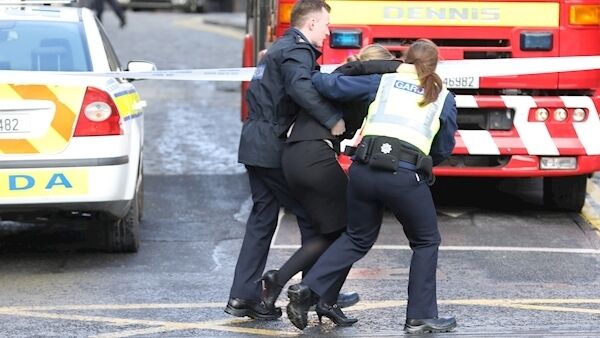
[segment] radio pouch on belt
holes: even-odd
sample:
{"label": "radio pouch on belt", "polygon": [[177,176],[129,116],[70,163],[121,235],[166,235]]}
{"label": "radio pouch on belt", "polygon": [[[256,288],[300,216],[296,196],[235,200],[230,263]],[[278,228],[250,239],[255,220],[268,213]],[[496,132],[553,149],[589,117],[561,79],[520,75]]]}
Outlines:
{"label": "radio pouch on belt", "polygon": [[362,163],[368,163],[372,148],[372,143],[373,139],[371,138],[363,138],[363,139],[356,148],[354,155],[357,161],[361,162]]}
{"label": "radio pouch on belt", "polygon": [[419,156],[417,160],[416,167],[417,172],[427,178],[427,183],[429,186],[433,185],[435,181],[435,177],[433,174],[432,167],[433,169],[433,164],[431,156]]}
{"label": "radio pouch on belt", "polygon": [[368,161],[370,167],[374,169],[383,170],[393,172],[397,171],[398,167],[398,160],[400,159],[399,155],[401,150],[401,146],[398,139],[384,136],[369,137],[370,142],[370,146],[372,150],[370,151],[371,155]]}
{"label": "radio pouch on belt", "polygon": [[369,162],[369,166],[375,169],[379,169],[387,171],[395,172],[398,167],[398,161],[396,157],[392,155],[384,154],[374,154],[371,158]]}

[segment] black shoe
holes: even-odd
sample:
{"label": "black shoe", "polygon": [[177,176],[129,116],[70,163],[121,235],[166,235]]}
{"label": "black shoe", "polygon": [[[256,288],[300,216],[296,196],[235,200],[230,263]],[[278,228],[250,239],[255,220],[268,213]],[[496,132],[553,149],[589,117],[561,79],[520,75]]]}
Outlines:
{"label": "black shoe", "polygon": [[281,308],[275,308],[270,310],[266,308],[265,304],[261,300],[261,302],[236,298],[230,298],[226,307],[224,310],[227,313],[237,317],[244,317],[246,316],[254,319],[273,320],[277,319],[282,316]]}
{"label": "black shoe", "polygon": [[123,15],[123,17],[120,21],[120,26],[118,27],[123,28],[124,28],[124,27],[126,24],[126,19]]}
{"label": "black shoe", "polygon": [[316,306],[316,312],[320,322],[321,322],[323,315],[333,321],[336,325],[341,326],[351,326],[359,320],[355,318],[349,318],[345,316],[345,315],[337,304],[332,305],[328,305],[321,301],[319,301]]}
{"label": "black shoe", "polygon": [[283,288],[283,286],[278,283],[278,270],[269,270],[263,275],[261,279],[263,282],[263,289],[262,298],[265,305],[268,309],[275,309],[275,303]]}
{"label": "black shoe", "polygon": [[288,296],[290,300],[287,306],[287,315],[293,325],[302,330],[307,326],[307,316],[308,310],[312,302],[313,297],[311,289],[308,286],[301,284],[290,285],[288,289]]}
{"label": "black shoe", "polygon": [[352,306],[358,303],[360,299],[359,294],[356,292],[347,292],[343,293],[339,293],[337,300],[337,304],[339,308],[344,308]]}
{"label": "black shoe", "polygon": [[407,319],[403,330],[407,333],[421,333],[430,332],[435,333],[444,332],[448,332],[455,328],[457,324],[454,316],[449,318],[443,318],[421,319]]}

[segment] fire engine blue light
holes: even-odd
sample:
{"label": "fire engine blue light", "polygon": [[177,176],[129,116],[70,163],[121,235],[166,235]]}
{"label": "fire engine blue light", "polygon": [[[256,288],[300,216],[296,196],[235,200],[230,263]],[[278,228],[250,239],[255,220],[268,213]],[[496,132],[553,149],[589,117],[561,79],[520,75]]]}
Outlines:
{"label": "fire engine blue light", "polygon": [[553,36],[551,32],[525,32],[520,34],[520,44],[521,50],[526,51],[548,51],[552,50],[553,44]]}
{"label": "fire engine blue light", "polygon": [[355,48],[357,49],[362,47],[362,32],[357,30],[333,30],[331,34],[330,41],[330,48]]}

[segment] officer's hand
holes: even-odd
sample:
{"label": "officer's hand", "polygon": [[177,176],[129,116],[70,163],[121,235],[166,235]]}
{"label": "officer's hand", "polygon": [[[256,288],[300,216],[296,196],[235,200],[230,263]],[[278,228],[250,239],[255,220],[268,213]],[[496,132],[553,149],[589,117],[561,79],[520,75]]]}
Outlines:
{"label": "officer's hand", "polygon": [[331,129],[331,134],[335,136],[337,136],[341,135],[346,131],[344,119],[340,119]]}

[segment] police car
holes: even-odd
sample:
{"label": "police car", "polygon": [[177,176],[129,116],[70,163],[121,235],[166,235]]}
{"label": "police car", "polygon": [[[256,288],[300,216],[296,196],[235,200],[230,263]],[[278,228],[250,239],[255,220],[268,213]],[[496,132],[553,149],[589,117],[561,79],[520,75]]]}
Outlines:
{"label": "police car", "polygon": [[[0,4],[0,69],[25,72],[0,72],[0,218],[4,220],[30,216],[38,218],[42,215],[80,215],[86,226],[95,227],[102,236],[106,249],[115,252],[136,252],[139,245],[139,222],[141,217],[143,196],[142,163],[143,129],[143,104],[134,86],[128,80],[106,76],[87,76],[85,72],[103,73],[122,70],[119,61],[102,27],[91,10],[84,8],[58,6],[51,0],[42,1],[53,5],[41,5],[40,1],[20,1],[10,4],[4,0]],[[128,64],[128,71],[148,71],[156,69],[151,62],[133,61]],[[84,72],[75,77],[46,72]]]}

